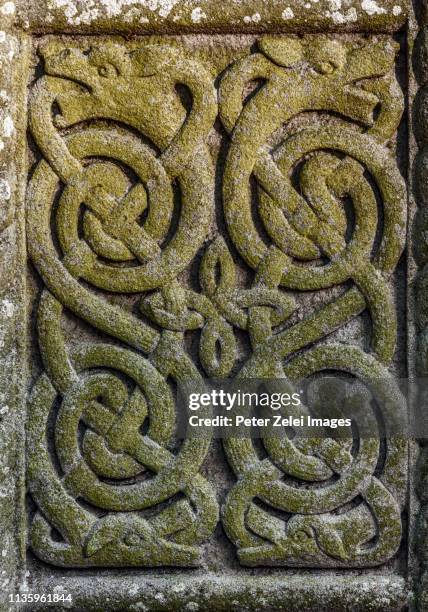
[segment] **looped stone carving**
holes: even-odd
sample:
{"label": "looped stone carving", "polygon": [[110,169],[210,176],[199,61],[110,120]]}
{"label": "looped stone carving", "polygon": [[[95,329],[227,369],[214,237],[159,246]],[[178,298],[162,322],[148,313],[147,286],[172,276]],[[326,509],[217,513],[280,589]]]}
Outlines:
{"label": "looped stone carving", "polygon": [[[344,126],[304,129],[289,136],[272,157],[266,143],[281,125],[303,110],[314,108],[338,112],[351,119],[372,124],[371,113],[380,99],[383,104],[385,91],[377,78],[372,88],[378,95],[354,85],[355,81],[389,72],[396,50],[389,41],[348,51],[345,46],[320,39],[313,50],[308,39],[305,47],[294,39],[284,40],[268,38],[261,42],[261,49],[280,66],[271,63],[259,53],[235,63],[221,83],[221,115],[226,128],[231,132],[232,142],[225,171],[224,194],[226,219],[233,242],[249,265],[256,268],[264,258],[267,247],[259,236],[252,218],[249,183],[252,172],[260,186],[259,216],[274,244],[286,254],[281,284],[292,289],[309,290],[321,289],[353,279],[371,309],[375,328],[374,349],[382,361],[387,362],[393,353],[395,330],[384,336],[395,317],[392,302],[382,274],[389,274],[394,268],[402,251],[405,237],[405,187],[401,176],[387,150],[376,142],[390,136],[400,119],[399,104],[385,103],[376,124],[363,135]],[[375,196],[363,172],[368,170],[382,194],[385,223],[383,237],[376,257],[370,262],[378,220]],[[356,219],[354,234],[348,242],[345,237],[346,221],[340,198],[351,197]],[[243,108],[240,98],[248,80],[264,77],[266,83],[254,98]],[[331,261],[326,265],[305,268],[293,260],[317,260],[322,255]],[[302,196],[297,192],[292,181],[292,171],[305,158],[300,177]],[[291,67],[304,58],[315,66],[315,74],[308,69],[299,74]],[[290,92],[286,105],[280,103],[284,89]],[[347,155],[341,160],[333,155],[334,150]]]}
{"label": "looped stone carving", "polygon": [[[200,271],[200,281],[204,294],[199,294],[190,290],[184,290],[176,285],[170,286],[144,299],[140,305],[141,310],[155,322],[163,328],[180,331],[202,329],[199,352],[202,365],[208,376],[217,377],[225,377],[229,375],[236,360],[236,344],[232,329],[236,327],[254,333],[254,326],[250,314],[252,310],[262,307],[268,314],[271,325],[277,326],[288,319],[294,308],[294,299],[264,284],[256,283],[254,287],[247,289],[238,289],[234,263],[223,239],[217,238],[207,249],[201,262]],[[269,276],[274,275],[273,265],[269,264]],[[216,270],[219,265],[219,279],[216,278]],[[216,355],[218,349],[220,353],[220,359]]]}
{"label": "looped stone carving", "polygon": [[[42,50],[47,76],[42,77],[34,89],[30,103],[30,126],[34,137],[46,160],[39,163],[29,184],[28,232],[30,255],[48,288],[69,308],[95,326],[144,350],[150,350],[154,345],[153,332],[140,321],[116,309],[82,288],[74,279],[81,277],[104,289],[121,292],[138,292],[157,287],[174,279],[188,264],[202,243],[210,223],[213,186],[212,164],[204,140],[216,114],[215,95],[211,78],[202,66],[172,47],[152,46],[129,53],[116,44],[92,49],[85,55],[79,48],[67,49],[54,42]],[[83,126],[65,138],[58,132],[58,126],[65,127],[100,117],[118,121],[143,134],[161,153],[157,155],[135,135],[122,129]],[[58,216],[58,230],[65,257],[60,263],[50,235],[49,219],[59,179],[66,184]],[[173,204],[171,182],[178,179],[182,200],[181,217],[176,231],[166,244],[162,243],[170,227]],[[193,97],[193,105],[188,118],[175,89],[176,84],[187,85]],[[125,176],[119,178],[119,169],[110,174],[108,163],[118,163],[136,174],[137,184],[125,186]],[[87,209],[84,219],[85,241],[78,234],[79,210],[84,204]],[[139,263],[122,267],[104,262],[105,255],[114,262],[129,261],[130,256]],[[61,112],[54,122],[51,114],[54,101]],[[84,160],[105,157],[109,162],[88,162]],[[138,221],[146,207],[147,215],[143,224]],[[121,319],[121,325],[111,325],[108,321]]]}
{"label": "looped stone carving", "polygon": [[[68,183],[61,196],[56,219],[59,239],[64,255],[63,263],[73,276],[83,278],[92,284],[107,290],[125,292],[142,290],[152,282],[156,283],[169,276],[172,267],[180,268],[184,264],[177,255],[172,262],[171,247],[162,253],[159,243],[165,238],[171,219],[173,207],[173,194],[169,179],[162,167],[150,150],[135,139],[109,130],[91,129],[69,140],[70,151],[81,157],[98,156],[106,158],[111,155],[111,137],[115,138],[115,161],[121,162],[136,173],[140,182],[130,186],[127,178],[117,166],[105,161],[93,163],[85,167]],[[119,268],[105,263],[106,259],[116,263],[138,260],[140,265]],[[83,204],[86,208],[83,219],[84,241],[79,236],[78,226],[80,209]],[[138,221],[148,207],[150,200],[150,208],[144,223],[140,225]],[[182,237],[178,234],[176,240],[180,241]],[[184,225],[182,232],[187,233]]]}
{"label": "looped stone carving", "polygon": [[[212,215],[213,170],[205,139],[217,113],[212,79],[203,66],[172,47],[152,46],[130,52],[120,45],[107,44],[87,50],[67,48],[54,41],[42,50],[47,74],[36,83],[30,103],[30,128],[44,158],[38,164],[29,184],[27,216],[30,255],[49,291],[44,290],[39,309],[39,343],[46,371],[36,382],[30,403],[28,423],[30,491],[38,507],[29,533],[34,552],[45,561],[62,566],[191,566],[200,564],[199,544],[211,534],[218,520],[218,506],[209,484],[198,473],[209,447],[209,439],[183,441],[178,452],[172,452],[176,421],[175,406],[167,378],[202,380],[182,347],[182,336],[167,331],[161,334],[141,319],[104,299],[93,287],[117,293],[138,293],[170,283],[184,270],[204,240]],[[69,352],[60,323],[63,306],[100,330],[151,355],[149,360],[126,348],[105,344],[89,344]],[[188,87],[193,99],[192,109],[187,114],[174,87],[179,84]],[[178,226],[171,228],[176,199],[172,182],[177,183],[181,200]],[[59,466],[52,460],[48,437],[54,412],[53,441]],[[61,112],[52,118],[54,104]],[[100,119],[117,122],[108,125]]]}
{"label": "looped stone carving", "polygon": [[[30,129],[43,156],[29,183],[27,217],[30,255],[46,286],[40,303],[38,325],[40,349],[46,371],[34,385],[28,420],[30,492],[38,507],[29,529],[34,552],[46,561],[64,566],[197,565],[200,543],[212,533],[218,519],[217,504],[209,484],[198,473],[210,445],[207,438],[186,439],[178,451],[171,449],[176,411],[167,379],[201,381],[201,375],[185,350],[184,333],[199,331],[199,367],[207,376],[298,380],[321,375],[325,368],[352,376],[391,409],[390,419],[403,413],[403,399],[387,370],[396,349],[396,312],[389,281],[403,250],[405,235],[405,192],[403,180],[387,147],[403,112],[402,94],[393,73],[397,45],[389,39],[340,41],[321,36],[300,38],[265,36],[258,41],[259,51],[240,58],[220,76],[220,118],[231,140],[222,177],[225,220],[231,243],[218,236],[206,246],[199,262],[199,291],[188,267],[208,236],[214,203],[214,174],[206,140],[217,113],[213,77],[179,45],[105,43],[85,50],[53,40],[42,48],[46,74],[36,83],[30,101]],[[358,446],[333,438],[261,438],[267,455],[261,459],[249,439],[225,439],[224,447],[237,481],[227,495],[222,521],[242,564],[338,567],[376,566],[391,558],[399,547],[405,490],[406,447],[402,440],[390,439],[385,448],[362,431]],[[128,347],[95,343],[68,350],[60,324],[63,307]],[[372,320],[371,352],[352,346],[317,343],[367,309]],[[304,318],[298,312],[300,291],[320,292],[342,284],[345,289]],[[111,303],[99,292],[141,293],[137,315]],[[348,417],[358,405],[345,384],[337,389],[337,414]],[[307,111],[334,114],[318,127],[294,124],[294,118]],[[255,275],[244,286],[228,244],[234,246]],[[243,356],[235,331],[247,333],[252,352]],[[186,111],[177,90],[178,84],[190,92],[191,108]],[[368,427],[377,428],[369,402],[365,403]],[[324,408],[312,400],[298,414]],[[258,79],[261,86],[246,99],[249,86]],[[52,459],[49,443],[54,445],[59,465]]]}
{"label": "looped stone carving", "polygon": [[[360,432],[359,450],[355,457],[350,454],[352,440],[335,441],[328,438],[308,438],[296,443],[286,438],[266,438],[264,442],[269,454],[269,458],[260,461],[249,440],[227,439],[226,448],[228,459],[240,480],[230,493],[224,509],[223,521],[229,536],[238,547],[240,560],[246,565],[280,564],[302,566],[321,565],[352,566],[381,564],[396,552],[401,538],[401,510],[405,494],[406,440],[389,439],[383,474],[379,480],[373,473],[379,460],[379,441],[374,434],[377,428],[376,418],[368,412],[363,421],[367,430]],[[284,376],[296,382],[323,369],[345,371],[356,376],[364,382],[382,405],[390,407],[391,413],[384,416],[392,423],[403,418],[403,398],[386,370],[372,358],[356,348],[331,345],[324,348],[318,347],[293,360],[284,370]],[[255,504],[256,498],[276,508],[296,515],[287,522],[275,519]],[[360,496],[365,500],[337,518],[327,513],[348,503]],[[340,406],[343,417],[357,417],[356,409],[362,410],[358,400],[347,407],[346,401]],[[306,483],[320,486],[308,488],[282,482],[283,472]],[[396,472],[397,461],[402,466],[404,482]],[[377,535],[376,544],[370,547],[364,545]],[[309,414],[303,405],[298,414]],[[373,525],[371,515],[376,515],[377,525]]]}
{"label": "looped stone carving", "polygon": [[[402,114],[402,96],[392,73],[396,47],[387,40],[357,46],[324,37],[264,37],[259,42],[260,51],[238,61],[225,74],[220,85],[220,116],[231,140],[223,181],[225,217],[230,236],[242,257],[257,273],[260,282],[297,291],[318,291],[351,280],[355,286],[308,317],[279,332],[275,330],[269,312],[262,307],[250,307],[249,326],[253,353],[238,373],[239,378],[287,378],[297,381],[329,369],[352,374],[373,390],[379,401],[393,408],[387,419],[403,413],[403,399],[384,365],[390,363],[396,346],[396,313],[388,282],[403,250],[406,223],[404,182],[384,143],[394,134]],[[394,555],[401,541],[401,511],[406,486],[394,471],[398,462],[405,471],[406,454],[404,441],[389,439],[381,477],[373,476],[381,453],[378,440],[360,432],[359,451],[352,454],[350,442],[323,438],[294,439],[263,437],[267,458],[260,459],[250,439],[225,439],[226,453],[238,479],[229,494],[223,513],[223,523],[244,565],[347,566],[378,565]],[[372,356],[354,347],[328,345],[307,349],[310,343],[319,340],[368,308],[373,326]],[[281,132],[282,126],[305,110],[336,112],[354,124],[342,122]],[[250,82],[259,79],[262,85],[243,103]],[[382,235],[379,241],[378,195],[383,205]],[[345,199],[352,205],[354,218],[352,226],[345,212]],[[268,513],[269,506],[286,513],[283,520]],[[373,437],[377,424],[369,415]],[[302,406],[297,415],[308,414],[308,407]],[[375,121],[372,114],[377,105],[381,106]],[[345,400],[340,411],[346,411]]]}
{"label": "looped stone carving", "polygon": [[[199,552],[195,545],[207,537],[217,523],[217,505],[208,483],[197,473],[207,451],[209,439],[186,440],[177,456],[166,450],[174,432],[175,422],[174,400],[165,379],[169,368],[179,367],[186,378],[198,376],[178,348],[174,345],[174,357],[167,360],[160,346],[160,356],[153,355],[162,361],[163,374],[147,360],[127,350],[109,345],[90,345],[74,350],[69,361],[59,330],[62,307],[50,294],[44,294],[40,314],[40,329],[49,327],[48,336],[41,338],[41,348],[50,377],[43,373],[33,389],[28,422],[30,491],[43,514],[36,514],[31,531],[32,544],[35,551],[44,561],[67,566],[150,565],[194,565],[199,563]],[[56,401],[58,391],[63,396],[55,421],[55,446],[62,476],[57,474],[47,449],[46,434],[50,412]],[[181,491],[187,499],[172,503],[146,520],[140,511],[165,502]],[[100,519],[77,503],[76,498],[82,498],[92,506],[110,512]],[[53,541],[46,516],[65,540],[60,543]],[[146,470],[155,475],[147,479],[140,479]],[[145,434],[141,433],[147,419],[149,423]],[[81,425],[86,429],[79,443]],[[126,377],[123,383],[117,373]]]}

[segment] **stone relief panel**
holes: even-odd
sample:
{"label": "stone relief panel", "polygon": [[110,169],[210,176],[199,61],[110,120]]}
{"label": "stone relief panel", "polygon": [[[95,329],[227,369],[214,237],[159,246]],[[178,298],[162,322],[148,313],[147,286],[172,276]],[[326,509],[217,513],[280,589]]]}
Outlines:
{"label": "stone relief panel", "polygon": [[[371,401],[385,397],[395,413],[403,412],[403,400],[395,379],[398,333],[395,273],[405,246],[407,210],[405,185],[393,149],[404,106],[402,91],[394,75],[399,45],[389,36],[265,36],[257,37],[207,37],[193,50],[191,37],[137,40],[44,38],[37,48],[43,70],[31,87],[28,126],[37,151],[27,190],[27,234],[29,257],[43,285],[36,301],[36,328],[42,371],[37,373],[28,408],[27,440],[31,549],[42,561],[63,567],[196,566],[220,521],[243,566],[372,567],[394,558],[403,537],[402,516],[406,501],[407,448],[405,441],[392,438],[385,443],[362,436],[357,446],[345,438],[262,438],[263,453],[247,438],[224,439],[223,452],[236,480],[222,500],[209,467],[211,441],[207,438],[177,439],[174,388],[179,381],[209,378],[309,378],[317,374],[311,405],[298,407],[298,415],[317,409],[315,388],[322,390],[324,370],[347,373],[375,391]],[[338,415],[353,411],[345,381],[336,388]],[[373,411],[367,426],[374,431],[379,427]]]}
{"label": "stone relief panel", "polygon": [[[224,208],[228,230],[235,247],[263,285],[295,291],[316,291],[350,282],[345,291],[306,318],[278,332],[276,322],[267,309],[250,310],[253,354],[240,371],[239,376],[301,379],[323,370],[345,371],[364,381],[390,381],[389,389],[376,389],[380,396],[388,393],[395,410],[400,411],[399,392],[387,371],[396,347],[396,313],[389,280],[405,245],[406,204],[404,182],[386,145],[397,129],[403,110],[403,98],[393,73],[396,45],[388,39],[356,46],[321,37],[302,40],[265,37],[259,41],[260,51],[233,64],[220,84],[220,116],[232,139],[224,173]],[[400,515],[405,491],[406,452],[404,443],[390,439],[381,475],[373,475],[379,459],[379,444],[372,439],[363,439],[357,453],[353,456],[349,442],[306,440],[303,446],[271,439],[263,440],[268,456],[260,461],[247,439],[226,440],[226,452],[238,480],[227,499],[222,520],[243,564],[341,566],[378,565],[393,556],[401,539]],[[368,350],[337,343],[312,347],[313,343],[343,325],[366,309],[371,317],[371,344]],[[312,110],[338,113],[347,119],[347,124],[303,127],[272,144],[274,133],[299,113]],[[250,186],[252,178],[255,182],[258,212],[268,243],[262,239],[252,220]],[[241,101],[244,84],[258,77],[265,85],[245,104]],[[293,515],[283,522],[253,503],[257,497],[269,506]],[[338,413],[354,413],[343,388],[336,393]],[[344,197],[349,198],[355,217],[352,234],[348,236]],[[375,237],[380,220],[374,192],[378,188],[383,208],[383,225],[380,240]],[[344,511],[339,510],[357,497],[361,501]],[[371,427],[378,427],[373,413]],[[351,124],[363,126],[357,132]]]}

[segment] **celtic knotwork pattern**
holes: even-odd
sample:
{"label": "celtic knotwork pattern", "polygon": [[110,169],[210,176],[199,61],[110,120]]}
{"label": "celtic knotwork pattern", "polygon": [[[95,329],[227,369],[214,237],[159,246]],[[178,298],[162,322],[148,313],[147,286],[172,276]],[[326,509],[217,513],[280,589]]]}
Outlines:
{"label": "celtic knotwork pattern", "polygon": [[[211,534],[218,520],[218,506],[210,486],[199,474],[210,440],[184,441],[177,452],[173,452],[176,421],[174,398],[167,380],[202,379],[184,350],[181,333],[159,332],[125,309],[110,303],[91,288],[118,293],[135,293],[169,284],[186,268],[204,240],[212,217],[213,170],[204,140],[214,121],[217,109],[212,79],[203,66],[173,47],[149,46],[131,52],[115,43],[89,49],[68,48],[53,42],[41,49],[46,73],[35,85],[30,103],[30,127],[43,156],[30,180],[28,200],[28,242],[31,257],[46,286],[38,310],[39,343],[45,370],[33,388],[28,425],[28,470],[30,491],[38,508],[31,523],[31,545],[36,554],[45,561],[64,566],[165,565],[190,566],[199,564],[199,544]],[[64,307],[125,345],[87,343],[74,350],[67,347],[62,327]],[[177,84],[188,87],[192,97],[192,109],[187,114],[176,91]],[[176,197],[172,183],[178,184],[181,198],[179,224],[171,228]],[[46,433],[51,428],[58,465],[52,460]],[[150,354],[149,360],[131,348]]]}
{"label": "celtic knotwork pattern", "polygon": [[[45,72],[32,89],[29,108],[30,131],[42,154],[29,183],[27,204],[28,250],[44,284],[36,318],[44,370],[33,388],[28,417],[28,472],[30,493],[36,505],[30,532],[32,549],[42,560],[63,566],[194,565],[199,562],[199,545],[211,535],[218,520],[218,506],[211,485],[198,473],[210,447],[207,437],[188,438],[177,449],[174,383],[189,379],[202,386],[204,378],[257,378],[309,382],[308,405],[296,408],[296,415],[324,412],[322,398],[330,384],[322,372],[335,371],[353,379],[365,409],[364,422],[370,433],[379,428],[372,406],[388,405],[390,421],[403,415],[403,398],[390,372],[397,341],[397,311],[392,288],[393,275],[404,247],[406,227],[405,185],[390,150],[403,112],[403,97],[393,72],[398,45],[390,39],[266,36],[226,68],[220,51],[217,76],[176,41],[67,47],[54,39],[40,46]],[[347,439],[262,436],[263,459],[250,439],[225,439],[224,450],[237,479],[224,501],[222,522],[242,564],[336,567],[377,566],[393,557],[401,542],[401,517],[406,491],[406,447],[402,440],[390,439],[385,446],[362,429],[358,445]],[[228,151],[221,172],[221,209],[214,215],[213,125],[218,111]],[[366,311],[371,318],[370,341],[365,347],[327,339]],[[81,344],[67,342],[64,326],[70,312],[103,336]],[[355,416],[357,404],[349,383],[337,381],[332,408],[339,416]],[[310,312],[305,312],[305,296],[316,296]],[[179,92],[182,86],[191,94],[189,106]]]}
{"label": "celtic knotwork pattern", "polygon": [[[268,307],[249,308],[253,354],[240,370],[238,377],[304,379],[326,370],[344,371],[370,387],[375,400],[386,402],[394,415],[402,412],[401,394],[386,370],[394,354],[396,341],[396,313],[388,280],[402,253],[406,227],[405,190],[403,180],[385,144],[394,135],[402,114],[402,97],[393,73],[396,44],[384,40],[356,45],[320,36],[303,39],[264,36],[259,42],[259,51],[235,63],[223,76],[220,88],[220,116],[231,140],[223,180],[224,210],[228,231],[241,256],[269,285],[295,291],[319,291],[352,280],[352,287],[305,319],[277,333]],[[223,523],[244,565],[346,566],[377,565],[394,555],[401,541],[401,510],[405,493],[405,479],[397,478],[397,465],[405,473],[406,453],[403,441],[389,439],[382,475],[374,475],[381,451],[377,440],[362,436],[358,450],[351,453],[351,445],[331,439],[296,440],[265,438],[266,459],[260,459],[250,440],[229,438],[225,442],[226,453],[238,479],[224,506]],[[346,323],[367,308],[372,320],[371,355],[356,347],[333,344],[306,348]],[[348,121],[334,122],[282,132],[282,127],[306,110],[337,114]],[[346,234],[350,224],[345,213],[345,199],[351,202],[354,218],[351,237]],[[376,189],[383,204],[383,229],[380,241],[376,236],[380,224]],[[261,80],[261,87],[244,103],[247,87],[253,80]],[[353,414],[345,398],[337,410],[343,416]],[[254,220],[252,185],[255,185],[259,225]],[[283,520],[268,513],[266,505],[286,513]],[[372,432],[378,428],[375,418],[371,418]],[[271,267],[274,260],[281,262],[280,269]],[[302,348],[308,349],[301,355],[292,355]]]}

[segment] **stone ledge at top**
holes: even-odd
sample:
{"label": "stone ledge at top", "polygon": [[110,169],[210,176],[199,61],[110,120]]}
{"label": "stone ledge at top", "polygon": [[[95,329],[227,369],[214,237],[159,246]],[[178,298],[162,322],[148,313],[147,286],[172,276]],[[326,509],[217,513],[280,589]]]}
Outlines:
{"label": "stone ledge at top", "polygon": [[0,19],[13,16],[16,27],[36,33],[54,32],[59,33],[107,33],[111,32],[144,33],[198,33],[223,32],[236,33],[245,32],[336,31],[343,32],[356,30],[375,32],[392,32],[402,27],[407,17],[409,0],[186,0],[30,0],[0,1]]}

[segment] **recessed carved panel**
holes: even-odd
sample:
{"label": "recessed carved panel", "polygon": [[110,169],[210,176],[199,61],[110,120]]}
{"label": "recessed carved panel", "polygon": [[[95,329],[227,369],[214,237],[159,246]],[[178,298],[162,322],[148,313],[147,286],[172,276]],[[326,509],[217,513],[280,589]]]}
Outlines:
{"label": "recessed carved panel", "polygon": [[[209,438],[176,439],[175,384],[187,379],[220,378],[306,378],[327,371],[344,372],[373,388],[398,414],[404,407],[396,382],[397,306],[393,282],[405,242],[407,209],[405,184],[394,156],[395,139],[403,111],[403,94],[394,74],[399,45],[390,37],[335,37],[308,35],[229,38],[208,37],[194,44],[191,37],[127,42],[48,39],[38,46],[44,73],[33,84],[29,105],[30,132],[40,156],[30,178],[27,195],[27,234],[29,255],[43,283],[38,305],[36,326],[43,371],[34,384],[28,408],[28,478],[34,508],[30,523],[31,550],[45,562],[66,567],[145,566],[193,566],[202,563],[203,544],[216,538],[214,531],[220,520],[242,566],[370,567],[392,559],[401,545],[408,451],[403,440],[362,440],[265,438],[262,456],[249,438],[224,439],[224,454],[236,478],[225,499],[218,494]],[[345,382],[336,389],[338,413],[349,411]],[[369,427],[378,427],[373,413]]]}

